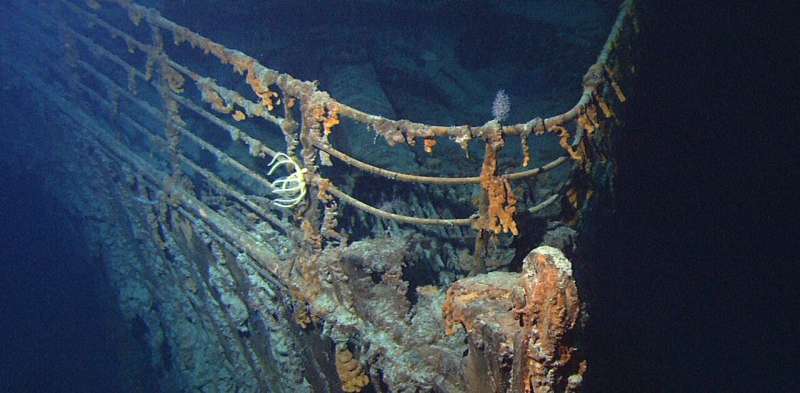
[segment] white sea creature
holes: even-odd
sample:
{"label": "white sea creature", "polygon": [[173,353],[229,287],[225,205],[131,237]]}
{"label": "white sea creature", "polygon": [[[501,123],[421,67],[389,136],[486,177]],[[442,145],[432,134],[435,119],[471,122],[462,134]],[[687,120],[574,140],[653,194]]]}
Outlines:
{"label": "white sea creature", "polygon": [[290,208],[295,206],[302,202],[307,190],[304,174],[307,173],[307,169],[300,166],[294,159],[283,153],[277,153],[273,158],[269,164],[270,169],[267,175],[270,175],[278,168],[284,165],[289,174],[288,176],[279,178],[272,183],[273,187],[272,193],[279,195],[273,202],[275,205],[286,208]]}
{"label": "white sea creature", "polygon": [[509,96],[505,92],[505,90],[499,90],[497,93],[492,106],[492,114],[495,120],[499,122],[504,122],[507,118],[510,112],[511,106]]}

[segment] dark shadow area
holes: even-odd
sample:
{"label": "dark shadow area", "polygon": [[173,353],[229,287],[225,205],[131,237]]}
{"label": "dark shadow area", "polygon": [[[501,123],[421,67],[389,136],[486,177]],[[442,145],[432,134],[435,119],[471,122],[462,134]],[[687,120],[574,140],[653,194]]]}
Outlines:
{"label": "dark shadow area", "polygon": [[798,350],[790,338],[799,327],[787,310],[798,307],[796,280],[796,258],[787,257],[781,252],[791,243],[789,232],[778,223],[791,221],[788,211],[780,208],[783,159],[790,160],[781,141],[782,119],[759,114],[764,109],[783,111],[787,109],[780,86],[771,86],[781,64],[779,52],[773,52],[780,19],[777,11],[751,6],[736,8],[693,3],[690,7],[648,4],[641,14],[642,37],[639,85],[629,107],[632,116],[620,143],[617,206],[591,250],[596,274],[588,342],[592,350],[589,387],[598,392],[622,392],[795,391],[798,376],[791,366]]}
{"label": "dark shadow area", "polygon": [[[21,87],[7,68],[3,67],[0,73],[3,83],[0,99],[3,108],[0,126],[1,155],[0,163],[0,298],[0,392],[127,392],[139,369],[125,368],[132,363],[130,358],[140,351],[132,342],[129,328],[118,312],[115,292],[109,287],[102,258],[92,254],[81,233],[82,218],[67,211],[47,187],[46,173],[59,173],[58,168],[48,168],[33,149],[53,149],[63,137],[58,124],[41,117],[34,97]],[[137,384],[147,391],[154,386],[155,379],[142,378]],[[48,150],[47,157],[55,155],[52,150]],[[31,111],[21,111],[16,108],[27,108]]]}
{"label": "dark shadow area", "polygon": [[36,174],[15,168],[0,168],[0,182],[3,186],[0,195],[0,260],[3,313],[2,333],[2,351],[0,357],[0,390],[8,392],[105,392],[121,390],[114,376],[118,371],[112,335],[108,328],[113,298],[101,297],[102,269],[100,261],[92,260],[73,222],[51,197],[44,193]]}

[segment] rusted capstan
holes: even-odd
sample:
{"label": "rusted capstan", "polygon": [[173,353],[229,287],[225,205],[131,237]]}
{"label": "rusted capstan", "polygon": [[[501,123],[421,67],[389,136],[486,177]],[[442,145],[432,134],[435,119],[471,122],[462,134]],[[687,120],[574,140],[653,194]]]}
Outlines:
{"label": "rusted capstan", "polygon": [[583,305],[579,297],[570,262],[559,250],[547,245],[532,250],[524,260],[522,273],[493,272],[459,280],[448,290],[444,310],[445,326],[449,335],[456,334],[456,323],[462,324],[468,334],[469,352],[462,365],[469,392],[504,392],[523,393],[578,392],[588,365],[582,357],[578,341],[583,325]]}

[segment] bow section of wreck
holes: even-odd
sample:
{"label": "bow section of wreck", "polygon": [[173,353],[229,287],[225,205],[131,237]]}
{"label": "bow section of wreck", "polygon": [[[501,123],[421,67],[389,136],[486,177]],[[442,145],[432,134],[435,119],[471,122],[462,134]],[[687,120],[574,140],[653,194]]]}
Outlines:
{"label": "bow section of wreck", "polygon": [[[581,332],[587,316],[570,260],[571,242],[584,221],[611,198],[614,167],[613,136],[624,121],[626,93],[635,72],[630,60],[637,29],[634,2],[624,2],[604,48],[585,74],[576,105],[564,113],[506,125],[503,115],[481,125],[444,126],[378,116],[342,103],[317,84],[268,68],[252,57],[174,23],[156,11],[128,0],[38,1],[39,8],[10,2],[20,17],[20,34],[42,45],[15,69],[66,129],[76,177],[85,194],[71,196],[99,218],[91,223],[126,317],[142,325],[154,366],[167,370],[164,384],[195,391],[578,392],[590,364],[581,350]],[[417,148],[434,157],[445,144],[483,153],[474,173],[411,173],[372,164],[352,150],[352,133],[368,133],[374,144],[356,147],[386,155]],[[403,185],[402,204],[365,196],[352,181],[355,176]],[[563,154],[534,167],[530,143],[554,135]],[[518,159],[511,171],[499,156],[512,146]],[[530,239],[533,222],[546,228],[532,245]],[[232,77],[218,75],[228,70],[241,80],[234,87],[222,84]]]}

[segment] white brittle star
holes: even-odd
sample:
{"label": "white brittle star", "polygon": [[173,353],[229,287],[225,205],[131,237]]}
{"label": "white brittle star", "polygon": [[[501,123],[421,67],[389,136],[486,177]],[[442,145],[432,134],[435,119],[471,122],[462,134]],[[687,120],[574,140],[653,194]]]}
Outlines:
{"label": "white brittle star", "polygon": [[287,155],[283,153],[277,153],[269,164],[270,169],[267,175],[271,175],[279,166],[286,166],[287,171],[290,173],[288,176],[279,178],[272,183],[273,187],[272,192],[280,197],[272,201],[275,205],[286,208],[290,208],[296,206],[302,201],[306,194],[306,182],[304,176],[308,169],[301,168],[297,162]]}

